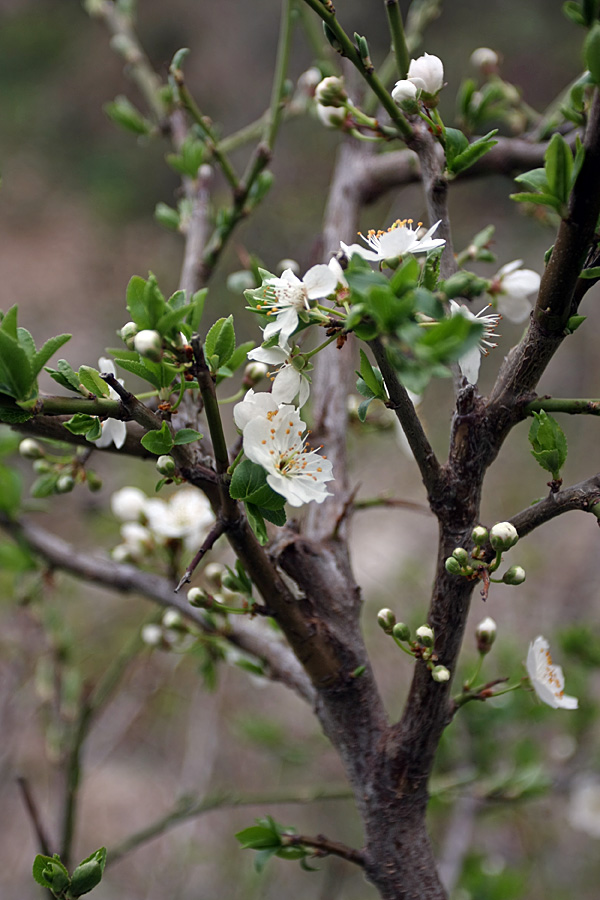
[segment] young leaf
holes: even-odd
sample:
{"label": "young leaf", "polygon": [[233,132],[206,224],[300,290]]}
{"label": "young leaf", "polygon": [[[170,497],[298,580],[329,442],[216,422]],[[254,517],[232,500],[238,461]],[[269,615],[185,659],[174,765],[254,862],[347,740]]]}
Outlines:
{"label": "young leaf", "polygon": [[193,309],[188,318],[188,322],[193,332],[198,332],[208,291],[207,287],[195,292],[192,298],[192,305]]}
{"label": "young leaf", "polygon": [[573,158],[571,150],[565,140],[559,133],[554,133],[544,156],[546,177],[550,193],[563,204],[567,202],[569,194],[573,164]]}
{"label": "young leaf", "polygon": [[99,422],[98,418],[96,417],[81,413],[76,413],[67,421],[63,423],[64,427],[73,434],[77,435],[86,434]]}
{"label": "young leaf", "polygon": [[63,387],[74,392],[81,393],[80,388],[80,382],[77,374],[66,360],[60,359],[57,363],[57,371],[49,367],[45,367],[45,371],[58,383]]}
{"label": "young leaf", "polygon": [[31,363],[25,350],[19,345],[18,341],[9,334],[7,330],[0,329],[0,391],[22,401],[29,399],[35,384]]}
{"label": "young leaf", "polygon": [[120,358],[116,358],[115,361],[118,366],[150,383],[156,388],[160,388],[163,386],[160,365],[158,371],[152,370],[148,364],[148,361],[138,361]]}
{"label": "young leaf", "polygon": [[22,480],[20,474],[15,470],[0,463],[0,511],[6,513],[9,517],[14,515],[19,510],[22,488]]}
{"label": "young leaf", "polygon": [[144,299],[147,281],[139,276],[133,276],[130,280],[127,287],[126,298],[127,308],[133,320],[140,330],[151,328],[150,318],[145,305]]}
{"label": "young leaf", "polygon": [[451,173],[456,174],[464,171],[472,165],[499,142],[491,138],[497,133],[497,129],[493,129],[484,136],[478,139],[471,144],[462,152],[456,155],[448,164],[447,168]]}
{"label": "young leaf", "polygon": [[533,420],[529,432],[529,440],[532,446],[532,454],[541,467],[550,472],[555,481],[560,480],[560,471],[567,459],[567,442],[564,433],[554,418],[542,410],[538,413],[533,413]]}
{"label": "young leaf", "polygon": [[203,435],[194,429],[184,428],[176,432],[174,439],[174,445],[178,446],[196,441],[202,439]]}
{"label": "young leaf", "polygon": [[60,896],[68,887],[70,882],[68,871],[61,861],[57,854],[52,857],[37,854],[34,860],[32,871],[34,880],[41,886],[51,890],[56,896]]}
{"label": "young leaf", "polygon": [[158,456],[168,454],[174,445],[174,441],[166,421],[163,422],[160,430],[152,430],[146,433],[141,439],[141,443],[144,448],[150,452]]}
{"label": "young leaf", "polygon": [[369,389],[374,397],[385,399],[385,395],[383,387],[381,374],[372,367],[364,351],[360,349],[360,372],[358,373]]}
{"label": "young leaf", "polygon": [[62,334],[48,339],[35,355],[32,363],[33,375],[37,376],[47,361],[53,356],[55,352],[71,338],[71,334]]}
{"label": "young leaf", "polygon": [[265,470],[257,464],[248,460],[243,460],[235,469],[229,487],[230,495],[233,499],[245,501],[268,510],[281,510],[285,504],[285,498],[273,491],[267,483]]}
{"label": "young leaf", "polygon": [[235,336],[233,322],[233,316],[219,319],[210,329],[206,337],[204,349],[207,362],[216,357],[218,361],[213,370],[214,372],[221,366],[226,364],[232,356],[235,349]]}
{"label": "young leaf", "polygon": [[268,543],[268,537],[263,516],[261,515],[258,507],[251,503],[245,503],[246,514],[250,525],[261,546],[263,546]]}
{"label": "young leaf", "polygon": [[80,383],[89,391],[93,394],[108,397],[110,396],[110,391],[108,385],[100,376],[99,372],[95,369],[89,366],[81,365],[78,374]]}

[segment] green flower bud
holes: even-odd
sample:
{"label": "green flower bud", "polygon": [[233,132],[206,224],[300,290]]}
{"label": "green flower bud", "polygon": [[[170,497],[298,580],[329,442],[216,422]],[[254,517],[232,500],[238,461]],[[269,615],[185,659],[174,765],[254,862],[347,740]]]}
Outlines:
{"label": "green flower bud", "polygon": [[57,493],[67,493],[73,490],[75,484],[75,480],[71,475],[67,474],[62,474],[57,480],[55,489]]}
{"label": "green flower bud", "polygon": [[472,536],[472,540],[476,545],[481,546],[486,543],[489,537],[488,531],[485,527],[481,526],[477,526],[473,529]]}
{"label": "green flower bud", "polygon": [[386,634],[391,634],[396,622],[396,616],[392,610],[385,608],[378,611],[377,617],[378,625],[383,629]]}
{"label": "green flower bud", "polygon": [[133,341],[134,349],[143,357],[155,362],[160,362],[162,355],[162,339],[160,334],[154,330],[145,329],[136,334]]}
{"label": "green flower bud", "polygon": [[525,581],[526,577],[525,570],[520,566],[514,565],[505,572],[502,578],[503,582],[508,585],[520,585]]}
{"label": "green flower bud", "polygon": [[456,547],[451,556],[458,561],[462,567],[468,562],[469,556],[468,552],[463,547]]}
{"label": "green flower bud", "polygon": [[408,641],[410,638],[410,631],[409,627],[405,623],[399,622],[393,626],[392,633],[393,637],[400,641]]}
{"label": "green flower bud", "polygon": [[162,627],[179,630],[181,629],[185,630],[181,614],[177,609],[167,609],[162,618]]}
{"label": "green flower bud", "polygon": [[200,608],[206,607],[208,598],[205,592],[199,588],[195,587],[189,590],[187,596],[188,601],[192,606]]}
{"label": "green flower bud", "polygon": [[518,542],[519,536],[515,527],[510,522],[502,522],[496,524],[490,529],[489,538],[492,548],[496,551],[504,551],[508,550]]}
{"label": "green flower bud", "polygon": [[43,459],[39,459],[34,461],[32,466],[33,470],[36,474],[46,474],[52,470],[52,466],[47,460]]}
{"label": "green flower bud", "polygon": [[416,636],[421,644],[427,647],[432,647],[434,642],[434,631],[430,626],[426,625],[421,625],[416,631]]}
{"label": "green flower bud", "polygon": [[25,438],[19,445],[19,452],[22,457],[35,460],[41,459],[45,455],[43,449],[39,443],[33,439],[29,438]]}
{"label": "green flower bud", "polygon": [[163,475],[165,477],[170,478],[175,474],[176,468],[175,462],[171,456],[167,455],[162,455],[157,459],[156,468],[159,474]]}
{"label": "green flower bud", "polygon": [[320,105],[328,107],[343,107],[348,98],[344,85],[343,79],[335,76],[329,76],[321,80],[315,90],[315,99]]}
{"label": "green flower bud", "polygon": [[449,574],[456,575],[461,575],[462,571],[461,566],[457,559],[453,557],[446,558],[445,565],[446,570]]}
{"label": "green flower bud", "polygon": [[434,681],[441,683],[448,682],[450,678],[450,672],[445,666],[441,665],[437,665],[431,670],[431,674]]}
{"label": "green flower bud", "polygon": [[490,651],[496,637],[497,627],[495,621],[489,616],[480,622],[476,629],[475,633],[477,641],[477,648],[479,653],[486,654]]}

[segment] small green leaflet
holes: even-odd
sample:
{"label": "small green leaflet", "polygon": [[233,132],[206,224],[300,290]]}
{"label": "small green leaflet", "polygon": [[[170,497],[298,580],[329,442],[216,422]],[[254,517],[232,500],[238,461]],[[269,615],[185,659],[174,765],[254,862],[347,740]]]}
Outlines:
{"label": "small green leaflet", "polygon": [[560,480],[560,471],[567,459],[567,442],[564,433],[554,418],[542,410],[538,413],[533,412],[533,420],[529,432],[529,440],[532,446],[532,454],[541,467],[551,473],[554,481]]}
{"label": "small green leaflet", "polygon": [[141,443],[144,448],[150,452],[158,456],[168,454],[174,445],[174,441],[166,421],[163,421],[161,428],[158,430],[152,430],[146,433],[141,439]]}

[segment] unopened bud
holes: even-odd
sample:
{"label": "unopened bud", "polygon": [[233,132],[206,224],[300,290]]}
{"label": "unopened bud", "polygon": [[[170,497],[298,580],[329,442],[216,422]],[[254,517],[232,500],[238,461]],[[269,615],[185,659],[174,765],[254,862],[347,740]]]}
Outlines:
{"label": "unopened bud", "polygon": [[156,468],[158,473],[168,478],[172,477],[175,473],[176,467],[174,459],[168,455],[161,455],[156,462]]}
{"label": "unopened bud", "polygon": [[163,636],[161,627],[156,624],[145,624],[141,630],[141,638],[144,643],[149,646],[157,646],[162,643]]}
{"label": "unopened bud", "polygon": [[205,592],[199,588],[195,587],[188,590],[187,599],[191,606],[202,608],[206,607],[208,598]]}
{"label": "unopened bud", "polygon": [[131,321],[128,322],[120,329],[119,334],[123,341],[129,349],[134,349],[134,339],[138,333],[139,329],[135,322]]}
{"label": "unopened bud", "polygon": [[19,452],[22,457],[35,460],[41,459],[44,455],[44,450],[38,442],[30,438],[26,438],[19,443]]}
{"label": "unopened bud", "polygon": [[89,490],[93,492],[97,492],[101,490],[103,485],[102,479],[95,472],[91,470],[86,470],[86,483]]}
{"label": "unopened bud", "polygon": [[453,558],[459,562],[462,567],[468,562],[469,556],[468,552],[463,547],[456,547],[452,554]]}
{"label": "unopened bud", "polygon": [[345,108],[341,107],[325,106],[317,104],[316,111],[319,119],[324,126],[330,128],[340,128],[346,123],[347,115]]}
{"label": "unopened bud", "polygon": [[67,474],[63,474],[57,479],[56,486],[56,493],[67,493],[73,490],[75,484],[75,480],[71,475]]}
{"label": "unopened bud", "polygon": [[183,625],[182,617],[179,611],[175,609],[167,609],[162,618],[162,623],[163,627],[167,628],[180,629]]}
{"label": "unopened bud", "polygon": [[473,529],[472,536],[472,540],[476,545],[481,546],[486,543],[489,537],[488,531],[485,527],[481,526],[477,526]]}
{"label": "unopened bud", "polygon": [[[45,459],[38,459],[33,462],[32,466],[33,470],[36,474],[45,474],[51,471],[52,465]],[[599,508],[600,511],[600,505]]]}
{"label": "unopened bud", "polygon": [[421,644],[425,646],[429,647],[433,646],[434,640],[434,634],[433,630],[430,626],[426,625],[421,625],[416,631],[416,636]]}
{"label": "unopened bud", "polygon": [[135,337],[133,342],[134,348],[141,356],[155,362],[160,362],[162,355],[162,340],[161,336],[157,331],[145,329],[139,332]]}
{"label": "unopened bud", "polygon": [[525,570],[520,566],[516,565],[509,568],[504,574],[502,580],[506,585],[520,585],[525,581],[526,577]]}
{"label": "unopened bud", "polygon": [[213,562],[206,565],[203,571],[204,577],[211,586],[216,588],[220,588],[223,574],[225,572],[225,568],[222,564]]}
{"label": "unopened bud", "polygon": [[410,631],[409,627],[404,623],[400,622],[395,624],[392,630],[392,634],[395,639],[401,641],[408,641],[410,638]]}
{"label": "unopened bud", "polygon": [[448,682],[450,678],[450,671],[446,667],[442,665],[438,665],[431,670],[431,674],[434,681],[441,683]]}
{"label": "unopened bud", "polygon": [[385,607],[378,612],[377,617],[378,625],[383,629],[386,634],[391,634],[396,622],[396,617],[393,611]]}
{"label": "unopened bud", "polygon": [[450,557],[445,560],[445,566],[446,570],[449,574],[456,575],[462,575],[462,568],[458,560],[453,557]]}
{"label": "unopened bud", "polygon": [[244,388],[252,388],[257,384],[267,375],[268,367],[266,364],[255,361],[248,364],[244,369],[243,380],[242,384]]}
{"label": "unopened bud", "polygon": [[393,99],[398,106],[408,111],[416,110],[418,106],[417,99],[419,92],[418,86],[409,80],[405,79],[397,82],[391,93]]}
{"label": "unopened bud", "polygon": [[491,545],[494,550],[502,552],[508,550],[518,542],[519,536],[515,527],[510,522],[502,522],[496,524],[490,529],[489,538]]}
{"label": "unopened bud", "polygon": [[497,627],[495,621],[489,616],[480,622],[475,631],[478,652],[483,655],[489,652],[496,638]]}
{"label": "unopened bud", "polygon": [[499,58],[497,53],[490,48],[485,47],[481,47],[472,52],[470,62],[475,68],[480,69],[483,74],[490,74],[496,71],[499,63]]}
{"label": "unopened bud", "polygon": [[327,107],[343,107],[348,98],[344,85],[343,79],[336,76],[328,76],[320,81],[315,90],[315,98],[318,104]]}

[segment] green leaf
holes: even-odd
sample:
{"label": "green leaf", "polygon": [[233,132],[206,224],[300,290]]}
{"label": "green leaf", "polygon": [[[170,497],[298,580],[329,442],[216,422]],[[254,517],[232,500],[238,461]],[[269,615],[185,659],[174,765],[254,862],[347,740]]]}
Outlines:
{"label": "green leaf", "polygon": [[549,207],[560,213],[563,205],[553,195],[523,192],[523,193],[510,194],[509,197],[516,202],[526,202]]}
{"label": "green leaf", "polygon": [[586,279],[593,279],[600,278],[600,267],[596,266],[597,267],[592,267],[582,270],[579,277]]}
{"label": "green leaf", "polygon": [[157,222],[164,227],[171,230],[176,231],[180,228],[180,215],[178,211],[163,202],[157,202],[154,212],[154,216]]}
{"label": "green leaf", "polygon": [[416,287],[419,280],[420,272],[420,268],[419,264],[414,256],[408,256],[395,270],[389,282],[391,288],[393,292],[397,297],[401,297],[406,291]]}
{"label": "green leaf", "polygon": [[549,192],[559,200],[561,204],[565,204],[568,200],[571,182],[571,177],[573,165],[572,151],[561,134],[555,132],[544,155],[545,163],[545,169]]}
{"label": "green leaf", "polygon": [[574,0],[568,0],[562,5],[564,15],[576,24],[585,26],[586,24],[579,3]]}
{"label": "green leaf", "polygon": [[253,341],[249,341],[241,344],[235,349],[228,361],[227,367],[233,374],[241,365],[247,361],[247,354],[253,349],[255,345]]}
{"label": "green leaf", "polygon": [[18,511],[20,504],[22,489],[22,479],[19,473],[15,470],[0,463],[0,510],[11,517]]}
{"label": "green leaf", "polygon": [[0,392],[7,394],[18,400],[24,401],[30,398],[34,384],[34,378],[32,368],[27,353],[11,335],[6,330],[0,329]]}
{"label": "green leaf", "polygon": [[205,340],[204,350],[207,361],[209,361],[216,357],[218,361],[212,370],[214,372],[221,366],[227,364],[235,349],[235,336],[233,322],[233,315],[228,317],[219,319],[210,329]]}
{"label": "green leaf", "polygon": [[152,430],[146,433],[141,439],[141,443],[144,448],[150,452],[158,456],[169,453],[174,445],[174,441],[166,421],[163,422],[160,430]]}
{"label": "green leaf", "polygon": [[472,165],[499,142],[492,139],[499,129],[494,129],[472,143],[462,152],[456,155],[451,162],[448,163],[448,170],[454,174],[457,174],[464,171]]}
{"label": "green leaf", "polygon": [[81,394],[79,385],[80,383],[78,376],[66,360],[60,359],[57,363],[57,370],[47,367],[44,368],[56,382],[67,389]]}
{"label": "green leaf", "polygon": [[199,329],[206,299],[208,292],[208,288],[204,288],[194,293],[192,300],[193,309],[188,319],[188,323],[192,329],[193,334],[199,330]]}
{"label": "green leaf", "polygon": [[17,424],[27,421],[32,418],[32,413],[19,407],[12,398],[5,394],[0,393],[0,421],[9,424]]}
{"label": "green leaf", "polygon": [[144,135],[149,134],[153,127],[151,122],[145,118],[129,100],[125,95],[118,95],[114,101],[104,104],[103,109],[106,115],[117,125],[137,135]]}
{"label": "green leaf", "polygon": [[133,276],[130,280],[127,287],[126,298],[127,308],[133,320],[140,330],[148,329],[151,327],[149,315],[147,311],[144,299],[147,281],[139,276]]}
{"label": "green leaf", "polygon": [[158,286],[156,278],[153,273],[149,273],[149,277],[146,283],[143,300],[150,324],[147,328],[156,329],[158,322],[164,314],[168,312],[168,308],[164,297]]}
{"label": "green leaf", "polygon": [[468,139],[461,130],[451,128],[445,128],[444,137],[444,142],[447,166],[450,170],[453,161],[468,148],[469,144]]}
{"label": "green leaf", "polygon": [[32,570],[36,568],[36,564],[28,549],[25,545],[21,545],[5,541],[7,542],[0,542],[0,569],[18,573]]}
{"label": "green leaf", "polygon": [[381,373],[377,370],[377,375],[363,350],[360,348],[360,372],[358,373],[369,389],[374,397],[385,398],[385,394],[383,388]]}
{"label": "green leaf", "polygon": [[76,413],[67,421],[63,423],[64,427],[71,433],[76,435],[87,434],[99,421],[97,417],[81,413]]}
{"label": "green leaf", "polygon": [[554,480],[560,480],[560,471],[567,459],[567,442],[564,433],[554,418],[542,410],[538,413],[533,413],[533,420],[529,432],[529,440],[532,446],[532,454],[541,467],[551,473]]}
{"label": "green leaf", "polygon": [[163,387],[163,379],[161,373],[160,364],[158,364],[158,371],[150,368],[147,361],[136,361],[128,359],[117,358],[115,361],[118,366],[148,382],[158,389]]}
{"label": "green leaf", "polygon": [[33,363],[36,353],[35,343],[31,334],[28,330],[22,327],[18,327],[17,332],[17,339],[19,344],[25,352],[33,370]]}
{"label": "green leaf", "polygon": [[71,880],[70,893],[73,899],[89,892],[100,883],[103,874],[106,861],[106,848],[102,847],[80,863],[73,872]]}
{"label": "green leaf", "polygon": [[177,446],[194,442],[203,438],[203,435],[194,429],[184,428],[176,432],[173,443]]}
{"label": "green leaf", "polygon": [[7,335],[15,340],[18,338],[17,323],[18,307],[14,304],[0,320],[0,330],[6,333]]}
{"label": "green leaf", "polygon": [[53,857],[37,854],[34,860],[32,871],[34,880],[41,886],[51,890],[58,896],[69,886],[70,880],[68,872],[57,854]]}
{"label": "green leaf", "polygon": [[17,450],[22,439],[22,436],[16,433],[9,428],[4,426],[0,426],[0,457],[10,455]]}
{"label": "green leaf", "polygon": [[68,334],[61,334],[47,340],[40,349],[36,353],[32,363],[33,373],[36,377],[46,363],[54,354],[59,348],[69,341],[72,335]]}
{"label": "green leaf", "polygon": [[361,402],[357,410],[357,414],[360,422],[363,423],[366,421],[367,411],[368,413],[368,408],[374,397],[371,397]]}
{"label": "green leaf", "polygon": [[93,394],[108,397],[110,396],[109,388],[106,382],[100,377],[100,373],[95,369],[88,366],[82,365],[79,369],[78,375],[80,383],[89,391]]}
{"label": "green leaf", "polygon": [[574,315],[569,318],[567,322],[565,327],[565,331],[567,334],[571,334],[575,332],[581,325],[586,320],[586,316],[578,315]]}
{"label": "green leaf", "polygon": [[37,499],[41,499],[53,495],[56,491],[56,486],[59,476],[57,472],[53,472],[39,476],[32,485],[30,490],[31,496]]}
{"label": "green leaf", "polygon": [[284,506],[280,509],[271,509],[260,506],[258,509],[258,513],[265,519],[275,525],[281,527],[286,524],[287,518]]}
{"label": "green leaf", "polygon": [[190,311],[194,308],[192,303],[187,305],[171,309],[169,309],[157,322],[154,329],[162,335],[167,335],[173,329],[178,327],[183,321]]}
{"label": "green leaf", "polygon": [[254,825],[242,830],[234,835],[244,849],[262,849],[272,847],[279,849],[281,846],[281,839],[274,829],[258,825]]}
{"label": "green leaf", "polygon": [[261,515],[258,507],[251,503],[245,503],[245,507],[248,520],[253,532],[262,546],[266,545],[268,542],[268,536],[263,516]]}
{"label": "green leaf", "polygon": [[267,483],[265,470],[257,464],[247,459],[241,462],[235,469],[229,486],[230,496],[234,499],[243,501],[268,510],[277,510],[282,509],[286,502],[284,498],[273,490]]}

